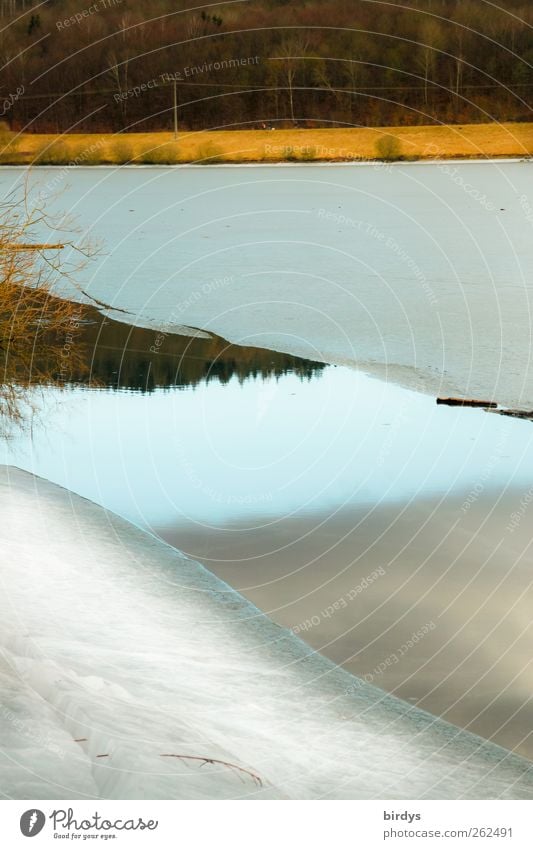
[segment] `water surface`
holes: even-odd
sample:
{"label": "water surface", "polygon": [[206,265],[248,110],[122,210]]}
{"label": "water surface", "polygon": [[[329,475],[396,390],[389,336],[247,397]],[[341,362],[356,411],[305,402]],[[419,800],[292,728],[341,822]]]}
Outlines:
{"label": "water surface", "polygon": [[[290,627],[314,648],[374,684],[526,755],[532,754],[529,738],[531,581],[533,573],[528,516],[532,493],[533,425],[482,411],[438,406],[430,397],[369,377],[359,371],[250,347],[240,347],[193,328],[185,335],[160,334],[99,318],[94,311],[84,330],[91,370],[64,390],[45,391],[34,427],[5,446],[1,461],[16,464],[84,496],[146,528],[203,563],[283,625]],[[86,386],[91,377],[99,388]]]}

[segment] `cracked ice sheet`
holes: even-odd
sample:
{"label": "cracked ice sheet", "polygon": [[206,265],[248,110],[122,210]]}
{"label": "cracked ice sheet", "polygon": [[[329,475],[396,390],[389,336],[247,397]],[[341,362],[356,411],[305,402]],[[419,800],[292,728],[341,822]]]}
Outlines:
{"label": "cracked ice sheet", "polygon": [[[0,469],[1,622],[0,786],[5,796],[20,798],[533,798],[533,767],[530,763],[387,695],[338,669],[279,627],[200,565],[100,507],[50,483],[8,466]],[[249,775],[222,765],[161,757],[162,753],[201,756],[237,764],[261,776],[261,787]]]}

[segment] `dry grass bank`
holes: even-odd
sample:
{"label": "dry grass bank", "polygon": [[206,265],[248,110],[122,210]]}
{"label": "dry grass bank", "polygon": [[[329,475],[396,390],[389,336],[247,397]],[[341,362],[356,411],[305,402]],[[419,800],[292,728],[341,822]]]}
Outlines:
{"label": "dry grass bank", "polygon": [[494,124],[346,129],[239,130],[180,133],[176,142],[171,133],[91,134],[69,134],[65,136],[0,134],[0,161],[4,164],[120,164],[124,163],[149,164],[240,162],[330,161],[459,158],[506,157],[533,155],[533,123]]}

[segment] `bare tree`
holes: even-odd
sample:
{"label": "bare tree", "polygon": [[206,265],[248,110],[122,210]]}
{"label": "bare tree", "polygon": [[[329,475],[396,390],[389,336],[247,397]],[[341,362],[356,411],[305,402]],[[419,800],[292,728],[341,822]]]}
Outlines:
{"label": "bare tree", "polygon": [[308,48],[308,42],[299,37],[295,37],[284,41],[281,46],[279,58],[283,64],[289,99],[289,107],[291,120],[295,123],[294,104],[294,86],[299,62],[304,59]]}
{"label": "bare tree", "polygon": [[74,373],[84,373],[86,363],[81,346],[76,344],[79,335],[82,306],[57,294],[58,286],[64,291],[66,283],[73,285],[77,271],[86,261],[91,249],[86,245],[72,247],[76,258],[68,263],[61,260],[62,244],[42,243],[42,232],[49,232],[57,239],[55,222],[51,222],[40,209],[28,210],[25,202],[15,203],[8,198],[0,207],[0,432],[8,433],[13,425],[21,425],[28,408],[33,409],[35,400],[34,388],[51,385],[64,386]]}
{"label": "bare tree", "polygon": [[[109,64],[107,75],[112,79],[118,94],[122,95],[128,88],[129,56],[124,59],[120,59],[114,51],[109,54],[108,60]],[[120,97],[118,101],[123,125],[125,126],[127,110],[127,98]]]}
{"label": "bare tree", "polygon": [[422,22],[419,36],[420,40],[421,54],[419,60],[424,76],[424,102],[427,107],[429,98],[428,96],[429,80],[434,80],[435,76],[437,53],[441,46],[443,41],[443,36],[442,29],[438,21],[432,19],[428,19]]}

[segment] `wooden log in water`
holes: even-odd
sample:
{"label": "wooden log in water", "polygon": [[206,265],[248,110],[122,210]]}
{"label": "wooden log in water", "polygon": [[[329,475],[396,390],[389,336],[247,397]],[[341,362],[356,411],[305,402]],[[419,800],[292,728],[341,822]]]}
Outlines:
{"label": "wooden log in water", "polygon": [[452,406],[464,406],[473,407],[490,408],[494,409],[498,406],[497,402],[474,399],[467,399],[451,397],[437,397],[436,402],[438,404],[442,404]]}

